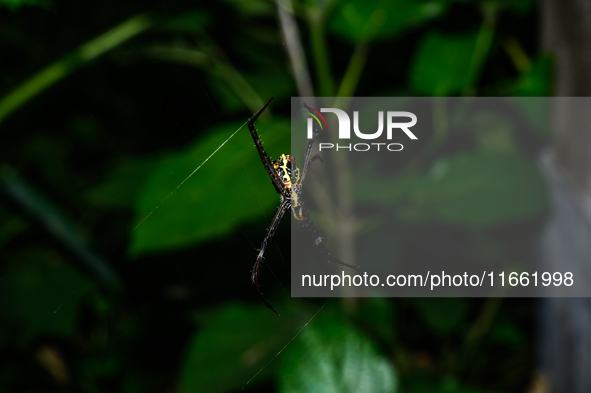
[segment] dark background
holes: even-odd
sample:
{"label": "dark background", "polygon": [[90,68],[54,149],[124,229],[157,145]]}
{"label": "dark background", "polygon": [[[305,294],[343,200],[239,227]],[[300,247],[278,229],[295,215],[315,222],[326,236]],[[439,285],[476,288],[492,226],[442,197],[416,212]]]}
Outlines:
{"label": "dark background", "polygon": [[[448,392],[545,392],[545,380],[535,367],[536,303],[533,299],[357,299],[309,300],[289,298],[289,224],[284,221],[267,251],[262,284],[269,301],[283,314],[280,319],[263,305],[249,281],[249,270],[279,202],[245,127],[188,179],[186,178],[272,96],[276,97],[267,114],[256,123],[271,157],[289,152],[289,100],[291,96],[430,96],[434,95],[545,96],[551,91],[552,60],[539,49],[538,4],[533,1],[421,0],[294,2],[292,14],[272,1],[166,2],[80,2],[53,0],[1,0],[0,5],[0,182],[0,390],[26,392],[56,391],[187,392],[263,391]],[[532,166],[540,148],[549,142],[548,131],[530,128],[479,132],[469,128],[431,138],[411,161],[400,163],[400,175],[426,176],[440,162],[454,163],[461,183],[446,183],[428,193],[411,189],[394,203],[389,230],[399,229],[395,257],[408,261],[441,256],[441,250],[454,250],[453,257],[467,264],[473,259],[530,261],[548,206],[545,193],[534,194],[501,177],[485,190],[478,188],[478,176],[507,158]],[[511,204],[517,196],[530,198],[537,209],[520,209]],[[467,208],[455,210],[451,216],[440,213],[450,202]]]}

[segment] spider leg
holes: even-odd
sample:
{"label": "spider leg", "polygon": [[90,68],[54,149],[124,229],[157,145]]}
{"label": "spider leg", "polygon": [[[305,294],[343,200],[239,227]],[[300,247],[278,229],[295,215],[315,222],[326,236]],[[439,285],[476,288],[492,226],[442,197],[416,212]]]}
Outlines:
{"label": "spider leg", "polygon": [[256,287],[258,293],[266,306],[274,312],[277,316],[281,316],[269,303],[264,296],[261,290],[259,282],[259,272],[265,251],[268,243],[273,236],[284,214],[289,209],[290,199],[284,198],[275,215],[268,231],[261,245],[257,259],[251,271],[251,281]]}
{"label": "spider leg", "polygon": [[300,204],[297,208],[299,211],[296,216],[295,205],[292,209],[293,214],[296,219],[301,222],[304,227],[308,228],[310,234],[314,240],[315,245],[319,247],[319,250],[322,256],[331,261],[350,268],[357,270],[360,266],[348,264],[341,261],[330,253],[323,240],[324,240],[321,232],[317,228],[314,224],[307,210],[304,205],[300,201]]}
{"label": "spider leg", "polygon": [[283,183],[277,174],[274,168],[270,158],[263,148],[262,143],[257,133],[255,128],[254,123],[274,98],[272,97],[254,116],[248,124],[248,128],[254,141],[256,147],[262,162],[265,168],[271,179],[276,190],[278,194],[283,194],[285,188]]}
{"label": "spider leg", "polygon": [[314,161],[318,159],[319,160],[324,163],[324,160],[322,158],[319,154],[317,154],[311,158],[310,163],[310,164],[314,162]]}
{"label": "spider leg", "polygon": [[323,162],[322,158],[317,154],[314,157],[310,158],[313,145],[315,141],[315,138],[318,133],[318,132],[315,128],[312,139],[310,139],[306,148],[304,162],[304,166],[303,166],[301,178],[300,185],[303,184],[308,168],[311,162],[316,161],[314,160],[319,159]]}

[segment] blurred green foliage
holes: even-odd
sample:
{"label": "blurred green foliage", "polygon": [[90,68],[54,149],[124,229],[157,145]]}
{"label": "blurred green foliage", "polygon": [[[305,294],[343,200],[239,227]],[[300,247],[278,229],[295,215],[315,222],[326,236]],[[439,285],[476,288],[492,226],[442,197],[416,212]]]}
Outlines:
{"label": "blurred green foliage", "polygon": [[[187,176],[185,169],[193,167],[195,163],[201,162],[217,149],[230,135],[243,125],[239,123],[226,123],[219,127],[215,127],[193,145],[160,159],[138,202],[137,217],[145,217],[151,213],[150,220],[136,229],[132,234],[129,252],[136,254],[148,252],[152,250],[173,249],[206,241],[226,234],[245,221],[256,219],[261,214],[261,210],[267,210],[277,206],[278,198],[276,194],[267,192],[270,181],[266,172],[260,170],[260,159],[250,151],[241,147],[253,144],[249,133],[243,132],[236,136],[205,164],[210,166],[207,177],[199,179],[199,175],[184,181]],[[271,122],[260,121],[261,135],[267,149],[274,151],[287,151],[289,147],[289,122],[275,119]],[[213,193],[215,195],[224,195],[224,205],[217,209],[209,204]],[[167,201],[169,197],[173,198],[166,209],[155,211],[154,201]],[[257,209],[250,209],[251,200],[257,200]],[[187,208],[194,209],[193,213],[187,215]],[[161,228],[170,228],[163,234]],[[182,182],[182,188],[176,189]]]}
{"label": "blurred green foliage", "polygon": [[477,34],[465,34],[454,36],[444,36],[437,32],[433,32],[424,36],[423,40],[419,44],[412,69],[411,84],[413,90],[422,95],[438,95],[443,96],[457,93],[471,84],[471,60],[476,48],[477,40]]}
{"label": "blurred green foliage", "polygon": [[[536,3],[528,0],[375,0],[283,2],[230,0],[197,4],[181,1],[79,2],[56,0],[1,0],[0,5],[0,39],[3,49],[0,78],[0,129],[5,137],[0,146],[0,366],[0,391],[228,392],[232,391],[483,392],[523,392],[532,381],[534,301],[522,298],[506,304],[497,299],[351,299],[317,303],[289,298],[288,223],[281,226],[267,252],[264,290],[283,315],[280,319],[262,305],[249,283],[249,268],[279,202],[245,127],[210,157],[271,95],[277,98],[256,125],[271,157],[289,152],[288,102],[299,93],[276,7],[292,11],[301,35],[294,37],[305,55],[315,93],[330,96],[340,92],[363,96],[472,95],[548,96],[552,59],[537,51]],[[547,141],[550,132],[536,115],[540,108],[522,107],[531,131],[478,118],[472,131],[436,135],[400,166],[399,175],[384,183],[382,193],[365,193],[380,183],[379,171],[354,193],[357,200],[391,206],[390,228],[401,236],[387,242],[395,257],[408,263],[453,246],[459,260],[532,260],[534,240],[548,202],[533,160],[539,146]],[[121,287],[105,285],[103,272],[113,270],[123,283]],[[18,173],[23,185],[16,189],[8,173]],[[23,190],[42,197],[28,199]]]}
{"label": "blurred green foliage", "polygon": [[384,176],[364,179],[365,183],[355,189],[357,198],[362,201],[392,207],[394,219],[412,221],[434,220],[474,228],[488,227],[529,217],[536,217],[545,211],[547,204],[544,184],[534,164],[519,154],[498,154],[479,151],[472,153],[462,153],[436,161],[428,172],[423,175],[410,174],[385,181]]}
{"label": "blurred green foliage", "polygon": [[303,330],[295,343],[291,347],[281,366],[280,390],[286,392],[318,391],[331,392],[389,392],[396,391],[397,385],[397,379],[391,363],[374,348],[374,344],[363,334],[352,326],[347,320],[341,317],[335,317],[325,313],[317,318],[309,328]]}

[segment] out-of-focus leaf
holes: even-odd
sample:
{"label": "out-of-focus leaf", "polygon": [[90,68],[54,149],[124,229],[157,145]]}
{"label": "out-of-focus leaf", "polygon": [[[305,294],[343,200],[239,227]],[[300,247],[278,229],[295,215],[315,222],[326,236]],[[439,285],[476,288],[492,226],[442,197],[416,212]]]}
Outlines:
{"label": "out-of-focus leaf", "polygon": [[535,59],[532,63],[530,70],[521,76],[517,81],[512,95],[526,97],[541,97],[548,96],[550,92],[552,79],[551,77],[552,71],[552,62],[550,56],[542,56]]}
{"label": "out-of-focus leaf", "polygon": [[[295,94],[295,85],[291,76],[281,70],[269,69],[269,67],[273,68],[273,58],[266,61],[264,54],[256,53],[242,56],[252,62],[257,68],[259,65],[264,72],[255,74],[242,74],[243,81],[257,93],[249,98],[259,99],[259,97],[264,97],[265,101],[270,97],[286,97]],[[233,81],[221,75],[217,75],[221,78],[209,78],[207,82],[211,89],[217,96],[225,112],[233,114],[243,112],[246,99],[245,95],[236,94],[240,87],[236,85],[232,86]],[[258,57],[256,61],[247,57]],[[268,82],[273,80],[273,84]]]}
{"label": "out-of-focus leaf", "polygon": [[397,387],[397,378],[392,366],[387,359],[378,353],[368,338],[352,326],[346,320],[320,315],[306,327],[291,346],[280,369],[280,391],[284,393],[293,392],[303,393],[308,392],[344,393],[349,392],[395,392]]}
{"label": "out-of-focus leaf", "polygon": [[532,217],[543,212],[547,206],[547,196],[544,182],[535,165],[518,153],[503,154],[484,152],[460,153],[441,160],[435,163],[429,173],[425,176],[413,175],[390,179],[365,177],[363,180],[362,191],[356,191],[356,197],[365,202],[388,205],[399,210],[401,202],[403,207],[398,218],[411,221],[436,220],[471,227],[484,227]]}
{"label": "out-of-focus leaf", "polygon": [[[204,162],[241,124],[232,122],[213,129],[185,150],[168,156],[158,163],[136,205],[136,221],[139,225],[132,233],[130,252],[134,254],[164,250],[195,244],[230,233],[242,222],[264,217],[267,211],[278,206],[279,196],[262,164],[246,125],[230,141],[205,163]],[[257,124],[266,151],[272,158],[289,152],[289,123],[283,120],[264,121],[260,119]],[[203,162],[201,168],[188,177]]]}
{"label": "out-of-focus leaf", "polygon": [[328,26],[332,32],[355,43],[362,40],[370,40],[392,38],[409,27],[418,24],[441,14],[443,10],[443,5],[436,1],[422,2],[410,0],[376,0],[372,1],[362,0],[354,0],[341,3],[330,19]]}
{"label": "out-of-focus leaf", "polygon": [[237,113],[244,109],[244,104],[232,89],[228,85],[225,81],[219,78],[208,78],[206,82],[207,82],[208,87],[217,97],[223,109],[227,113]]}
{"label": "out-of-focus leaf", "polygon": [[468,305],[465,299],[453,298],[415,298],[410,300],[415,306],[421,316],[426,323],[432,330],[441,335],[445,335],[450,333],[457,329],[467,316],[468,309]]}
{"label": "out-of-focus leaf", "polygon": [[[250,306],[238,304],[229,304],[207,319],[204,324],[192,339],[181,371],[180,382],[183,392],[188,393],[208,392],[212,393],[229,391],[251,386],[275,373],[275,366],[264,367],[297,333],[299,327],[314,314],[301,304],[282,311],[281,319],[261,304]],[[251,380],[256,374],[256,379]]]}
{"label": "out-of-focus leaf", "polygon": [[383,206],[392,206],[401,201],[404,197],[408,197],[409,193],[421,187],[424,182],[424,178],[420,175],[414,174],[396,176],[388,179],[380,177],[377,178],[363,174],[357,173],[355,177],[357,181],[353,190],[356,199],[362,202],[374,203]]}
{"label": "out-of-focus leaf", "polygon": [[503,153],[514,153],[518,150],[515,141],[515,125],[511,120],[498,115],[498,114],[481,111],[470,118],[469,127],[473,132],[476,143],[480,150],[488,152]]}
{"label": "out-of-focus leaf", "polygon": [[75,333],[77,313],[81,302],[94,288],[93,283],[56,255],[47,250],[34,248],[24,250],[19,254],[7,259],[6,264],[0,277],[0,318],[3,322],[2,330],[7,329],[13,333],[18,332],[17,340],[21,344],[26,344],[36,337],[42,334],[52,334],[66,337]]}
{"label": "out-of-focus leaf", "polygon": [[124,208],[129,208],[133,206],[145,183],[147,178],[152,174],[156,167],[156,160],[152,159],[137,159],[133,160],[125,161],[112,170],[107,176],[105,181],[92,189],[86,194],[86,199],[92,204],[109,207]]}
{"label": "out-of-focus leaf", "polygon": [[412,90],[419,94],[443,96],[456,93],[470,84],[470,76],[477,35],[475,33],[460,35],[444,35],[440,33],[434,32],[426,35],[419,45],[411,70],[410,78]]}
{"label": "out-of-focus leaf", "polygon": [[[254,87],[261,97],[287,97],[297,95],[296,88],[292,76],[284,72],[278,72],[274,70],[268,70],[263,73],[253,74],[245,76],[245,79]],[[268,83],[271,79],[274,83]]]}
{"label": "out-of-focus leaf", "polygon": [[411,197],[414,208],[436,219],[452,223],[474,227],[480,227],[505,223],[509,221],[532,217],[543,212],[547,206],[547,199],[545,185],[535,165],[519,154],[496,154],[479,152],[459,154],[442,160],[435,164],[422,187],[414,192]]}

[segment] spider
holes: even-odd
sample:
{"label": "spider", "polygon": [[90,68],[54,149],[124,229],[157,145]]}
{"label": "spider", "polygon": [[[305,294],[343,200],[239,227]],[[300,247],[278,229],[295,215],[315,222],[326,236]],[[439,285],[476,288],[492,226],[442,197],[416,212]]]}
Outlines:
{"label": "spider", "polygon": [[316,131],[306,147],[303,170],[297,168],[294,156],[282,154],[278,159],[272,161],[264,149],[260,139],[253,124],[274,98],[271,98],[256,114],[249,123],[248,127],[264,167],[269,175],[277,193],[281,195],[281,202],[263,241],[256,260],[251,272],[251,280],[265,305],[278,316],[281,316],[270,304],[263,295],[259,282],[259,273],[264,254],[267,246],[285,213],[291,210],[293,216],[305,226],[313,237],[314,241],[320,252],[325,258],[333,262],[355,269],[357,266],[347,264],[342,262],[331,254],[324,243],[322,235],[311,219],[301,197],[302,187],[309,165],[317,159],[324,161],[318,154],[311,158],[311,152],[317,132]]}

